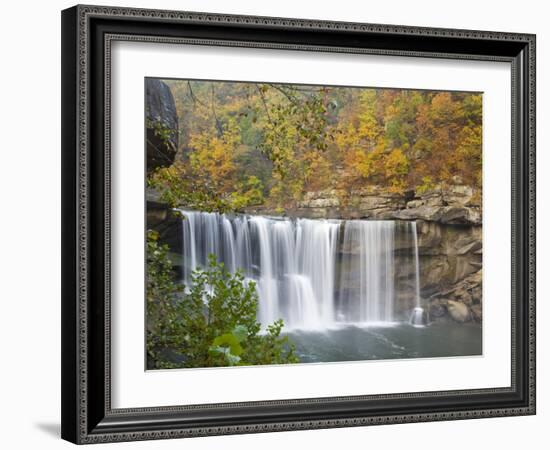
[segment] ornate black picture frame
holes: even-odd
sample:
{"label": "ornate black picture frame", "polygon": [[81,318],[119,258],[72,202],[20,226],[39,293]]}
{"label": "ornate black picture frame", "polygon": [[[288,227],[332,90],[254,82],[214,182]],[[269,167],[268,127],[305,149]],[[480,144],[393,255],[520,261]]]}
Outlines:
{"label": "ornate black picture frame", "polygon": [[[62,13],[62,438],[78,444],[353,426],[535,414],[535,35],[524,34],[321,21],[90,6],[75,6]],[[510,213],[512,228],[512,357],[511,386],[486,389],[299,399],[124,409],[113,409],[111,405],[110,298],[110,214],[110,88],[111,44],[115,41],[135,41],[299,50],[509,62],[512,68],[512,143],[512,209]]]}

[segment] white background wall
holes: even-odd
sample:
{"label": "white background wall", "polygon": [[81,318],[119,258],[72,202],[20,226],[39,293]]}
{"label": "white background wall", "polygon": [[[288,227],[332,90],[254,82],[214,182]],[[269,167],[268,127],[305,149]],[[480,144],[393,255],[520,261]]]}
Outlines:
{"label": "white background wall", "polygon": [[[70,444],[59,439],[60,368],[60,10],[73,5],[71,1],[54,0],[47,2],[11,2],[2,4],[0,94],[0,205],[0,446],[5,449],[28,448],[69,448]],[[390,0],[372,2],[311,0],[299,2],[295,0],[260,1],[244,0],[134,0],[101,2],[101,4],[244,14],[279,16],[536,33],[538,41],[538,198],[538,274],[540,282],[538,292],[538,416],[389,426],[204,438],[199,439],[116,444],[119,448],[154,449],[173,448],[204,449],[209,448],[270,449],[310,447],[321,448],[360,448],[455,449],[544,447],[548,440],[544,429],[550,425],[550,391],[547,384],[548,376],[550,328],[544,325],[550,309],[546,300],[549,291],[543,280],[549,269],[547,253],[550,249],[548,235],[545,231],[550,215],[544,195],[550,187],[550,178],[543,173],[549,167],[548,132],[550,93],[546,81],[550,77],[548,13],[542,1],[496,1],[462,0],[458,2]]]}

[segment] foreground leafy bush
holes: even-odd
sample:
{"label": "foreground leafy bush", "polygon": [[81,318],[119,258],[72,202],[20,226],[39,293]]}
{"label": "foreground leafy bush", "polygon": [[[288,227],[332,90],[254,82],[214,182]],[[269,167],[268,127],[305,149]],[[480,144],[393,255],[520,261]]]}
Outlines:
{"label": "foreground leafy bush", "polygon": [[286,336],[281,336],[283,320],[275,321],[263,334],[257,320],[258,296],[254,282],[246,282],[240,272],[231,274],[211,256],[208,267],[194,272],[192,276],[192,285],[184,292],[183,286],[174,281],[171,262],[168,257],[168,247],[159,243],[159,235],[149,231],[147,245],[147,365],[149,369],[188,367],[208,367],[237,365],[282,364],[299,362],[294,346]]}

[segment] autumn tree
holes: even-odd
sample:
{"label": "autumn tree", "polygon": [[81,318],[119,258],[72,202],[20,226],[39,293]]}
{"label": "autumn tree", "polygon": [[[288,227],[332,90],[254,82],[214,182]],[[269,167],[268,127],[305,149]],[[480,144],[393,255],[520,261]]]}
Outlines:
{"label": "autumn tree", "polygon": [[343,176],[344,184],[349,188],[367,183],[382,185],[395,192],[402,192],[407,189],[423,191],[438,185],[443,185],[458,181],[481,187],[481,95],[475,94],[405,90],[385,90],[365,89],[340,117],[336,142],[342,154],[345,170]]}
{"label": "autumn tree", "polygon": [[174,166],[158,170],[150,176],[150,186],[158,190],[164,200],[173,205],[211,211],[232,211],[262,205],[283,211],[293,207],[307,192],[333,188],[348,194],[364,186],[377,185],[396,193],[411,191],[420,192],[454,183],[465,183],[479,190],[481,186],[482,160],[482,95],[476,93],[367,88],[309,86],[266,83],[205,82],[169,79],[168,83],[174,93],[180,126],[180,146]]}

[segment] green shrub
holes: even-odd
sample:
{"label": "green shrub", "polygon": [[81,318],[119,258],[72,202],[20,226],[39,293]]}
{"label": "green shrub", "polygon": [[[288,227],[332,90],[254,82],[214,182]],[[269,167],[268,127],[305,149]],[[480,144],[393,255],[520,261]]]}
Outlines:
{"label": "green shrub", "polygon": [[245,282],[242,273],[230,274],[211,254],[208,267],[193,272],[191,286],[184,292],[183,287],[174,280],[172,265],[168,258],[168,248],[158,242],[158,234],[149,231],[147,250],[147,365],[149,369],[188,367],[208,367],[238,365],[283,364],[299,362],[294,346],[286,336],[281,336],[283,320],[276,321],[262,333],[260,325],[257,321],[258,296],[254,282]]}

